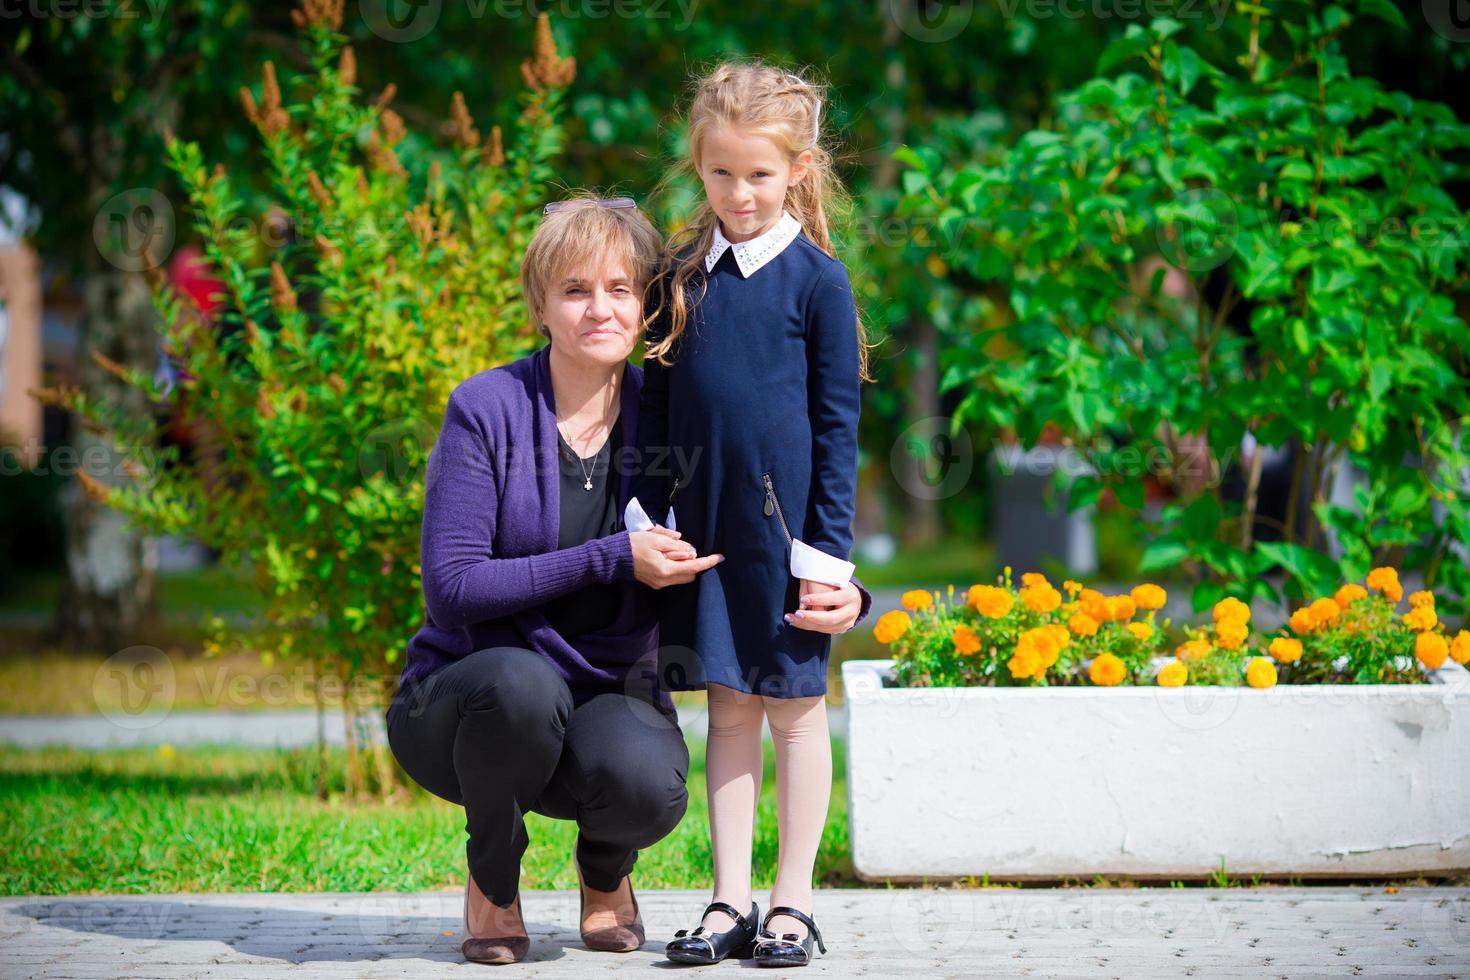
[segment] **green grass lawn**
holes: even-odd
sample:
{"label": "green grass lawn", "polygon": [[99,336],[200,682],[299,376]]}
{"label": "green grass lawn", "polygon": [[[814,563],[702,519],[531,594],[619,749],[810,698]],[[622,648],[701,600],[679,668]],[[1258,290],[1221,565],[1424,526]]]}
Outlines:
{"label": "green grass lawn", "polygon": [[[313,796],[315,750],[173,749],[167,747],[99,752],[0,748],[0,855],[0,894],[159,893],[182,891],[407,891],[462,887],[465,877],[463,810],[417,789],[394,803],[349,803],[337,795],[322,801]],[[641,854],[633,877],[638,888],[704,888],[712,886],[702,742],[692,742],[688,813],[672,835]],[[527,821],[531,844],[523,860],[522,886],[534,889],[576,889],[571,858],[576,825],[532,814]],[[816,871],[824,886],[854,885],[848,848],[843,746],[834,742],[834,788]],[[777,855],[774,759],[768,744],[754,847],[755,887],[770,887]],[[345,753],[329,752],[329,786],[343,784]]]}

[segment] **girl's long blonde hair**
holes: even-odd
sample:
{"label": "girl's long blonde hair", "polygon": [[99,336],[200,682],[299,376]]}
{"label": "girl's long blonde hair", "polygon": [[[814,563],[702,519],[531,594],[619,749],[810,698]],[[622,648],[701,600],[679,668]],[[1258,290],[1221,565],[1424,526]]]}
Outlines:
{"label": "girl's long blonde hair", "polygon": [[[804,177],[788,189],[784,205],[814,244],[835,258],[829,227],[829,214],[845,214],[850,207],[849,197],[834,172],[832,154],[822,145],[820,124],[826,93],[824,85],[758,61],[721,63],[697,82],[689,110],[688,151],[661,183],[661,187],[688,177],[698,183],[698,167],[706,138],[721,127],[770,139],[794,161],[804,150],[813,156]],[[648,347],[646,355],[665,365],[671,364],[671,353],[688,324],[691,306],[686,287],[701,268],[719,220],[703,195],[690,220],[669,242],[667,260],[649,294],[668,304],[668,332]],[[861,379],[870,381],[867,331],[860,315],[854,325],[858,337]],[[646,321],[651,324],[663,311],[653,308]]]}

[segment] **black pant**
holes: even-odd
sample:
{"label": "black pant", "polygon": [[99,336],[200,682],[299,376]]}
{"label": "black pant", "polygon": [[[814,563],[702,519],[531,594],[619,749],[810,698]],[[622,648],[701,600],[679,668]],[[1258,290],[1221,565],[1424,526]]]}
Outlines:
{"label": "black pant", "polygon": [[596,695],[574,709],[572,695],[559,673],[536,652],[514,647],[482,649],[401,688],[387,712],[387,735],[390,748],[408,775],[432,794],[465,806],[468,869],[483,892],[497,905],[508,906],[517,896],[521,858],[529,843],[523,818],[526,811],[578,822],[576,857],[588,887],[614,892],[635,864],[638,849],[650,846],[675,829],[686,809],[689,754],[675,718],[619,691]]}

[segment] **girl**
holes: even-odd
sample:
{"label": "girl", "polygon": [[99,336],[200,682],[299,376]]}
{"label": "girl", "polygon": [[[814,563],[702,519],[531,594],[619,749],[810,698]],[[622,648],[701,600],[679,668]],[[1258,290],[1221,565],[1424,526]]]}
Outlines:
{"label": "girl", "polygon": [[[653,292],[640,414],[646,467],[638,488],[649,517],[675,526],[699,554],[726,558],[690,584],[660,591],[661,683],[674,690],[706,689],[709,711],[707,771],[715,897],[697,929],[677,933],[666,954],[677,963],[712,963],[731,955],[754,958],[763,965],[806,965],[814,942],[826,952],[812,915],[812,874],[830,797],[832,762],[824,696],[831,634],[845,631],[866,613],[871,598],[853,583],[849,553],[855,500],[860,383],[866,376],[866,345],[845,267],[833,257],[827,217],[840,192],[820,137],[821,91],[800,77],[760,64],[724,64],[699,81],[689,115],[688,157],[680,167],[701,181],[706,198],[675,242]],[[776,751],[779,852],[771,909],[760,925],[750,883],[754,814],[762,780],[762,717],[768,718]]]}

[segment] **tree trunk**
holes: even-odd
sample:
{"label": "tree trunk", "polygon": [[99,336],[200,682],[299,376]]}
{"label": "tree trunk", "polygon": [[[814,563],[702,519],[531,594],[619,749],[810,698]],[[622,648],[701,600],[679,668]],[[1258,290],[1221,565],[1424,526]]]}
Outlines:
{"label": "tree trunk", "polygon": [[[141,633],[156,614],[156,539],[127,527],[123,515],[88,497],[77,480],[69,480],[62,493],[66,516],[65,579],[49,638],[60,645],[112,653],[141,642]],[[77,353],[77,383],[87,397],[139,414],[149,411],[144,395],[101,369],[89,356],[94,349],[125,365],[152,372],[156,354],[155,312],[149,288],[141,274],[117,269],[95,254],[84,287],[83,315]],[[78,424],[71,439],[75,464],[105,486],[124,485],[131,479],[122,469],[123,456],[114,449],[110,434],[97,434]]]}

